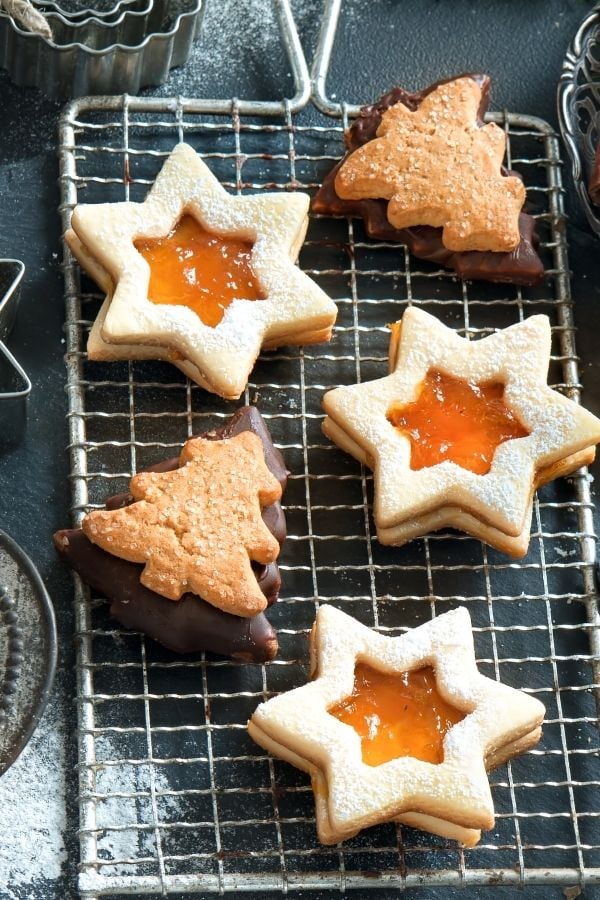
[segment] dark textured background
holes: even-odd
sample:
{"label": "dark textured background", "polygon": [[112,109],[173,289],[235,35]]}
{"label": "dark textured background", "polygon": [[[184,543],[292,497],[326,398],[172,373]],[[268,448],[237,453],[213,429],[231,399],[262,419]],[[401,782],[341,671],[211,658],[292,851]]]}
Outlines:
{"label": "dark textured background", "polygon": [[[45,98],[35,91],[15,88],[0,71],[0,256],[22,258],[27,266],[18,321],[8,344],[34,381],[25,432],[11,447],[0,419],[0,527],[17,540],[36,562],[54,600],[59,624],[60,658],[55,697],[47,714],[67,746],[68,863],[59,882],[39,882],[26,887],[0,885],[0,898],[67,898],[75,896],[74,881],[77,866],[74,685],[72,637],[72,591],[70,578],[56,561],[49,541],[52,531],[68,522],[69,498],[63,327],[63,311],[57,181],[56,126],[62,104]],[[353,102],[368,101],[397,82],[412,89],[461,70],[487,70],[494,80],[492,107],[541,116],[556,125],[555,90],[565,49],[581,18],[593,5],[583,0],[431,0],[348,0],[328,88],[333,96]],[[266,0],[244,3],[237,0],[209,0],[204,31],[186,68],[172,74],[167,84],[144,94],[274,98],[293,93],[282,53],[273,39],[273,25]],[[600,414],[600,370],[597,327],[600,296],[600,250],[568,192],[569,234],[579,352],[587,407]],[[307,55],[312,56],[321,5],[319,0],[292,0]],[[560,887],[527,888],[527,897],[563,897]],[[453,896],[454,890],[420,891],[420,897]],[[494,888],[495,896],[513,896],[513,890]],[[0,782],[0,803],[9,802]],[[43,791],[43,760],[32,760],[40,768]],[[368,895],[376,899],[390,894],[378,891]],[[236,16],[236,29],[226,23],[230,16]]]}

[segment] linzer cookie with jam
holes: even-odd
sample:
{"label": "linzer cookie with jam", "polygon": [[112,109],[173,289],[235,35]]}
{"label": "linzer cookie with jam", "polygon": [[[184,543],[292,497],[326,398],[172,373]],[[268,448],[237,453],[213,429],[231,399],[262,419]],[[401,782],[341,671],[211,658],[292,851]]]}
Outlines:
{"label": "linzer cookie with jam", "polygon": [[322,398],[326,414],[322,429],[335,443],[374,471],[373,514],[380,543],[396,545],[445,526],[458,528],[511,555],[522,556],[528,549],[533,493],[538,486],[592,461],[600,435],[600,420],[547,385],[551,337],[548,317],[539,314],[480,340],[468,341],[419,308],[410,307],[392,328],[389,376],[369,382],[335,388]]}
{"label": "linzer cookie with jam", "polygon": [[191,147],[182,143],[172,151],[143,203],[125,202],[76,206],[65,239],[78,261],[106,293],[106,299],[88,344],[89,359],[168,359],[203,387],[226,398],[239,398],[261,349],[274,349],[283,345],[316,343],[329,340],[337,312],[335,304],[295,263],[306,232],[309,196],[298,192],[230,196]]}
{"label": "linzer cookie with jam", "polygon": [[379,634],[331,606],[321,606],[311,633],[311,682],[261,703],[248,723],[249,734],[260,746],[310,774],[315,798],[317,832],[321,843],[330,844],[353,837],[362,828],[393,820],[473,846],[480,839],[480,831],[494,826],[494,808],[486,771],[533,747],[540,740],[544,706],[530,695],[481,675],[477,669],[469,614],[464,607],[453,610],[396,638]]}
{"label": "linzer cookie with jam", "polygon": [[187,441],[179,457],[169,459],[132,478],[129,493],[109,497],[105,510],[94,510],[83,519],[82,528],[57,531],[54,540],[58,552],[93,589],[111,600],[110,614],[128,628],[139,630],[179,653],[207,650],[259,663],[274,658],[277,651],[277,638],[263,611],[277,599],[281,581],[276,560],[285,537],[285,519],[279,501],[288,476],[281,454],[274,446],[260,412],[249,406],[237,411],[224,426]]}
{"label": "linzer cookie with jam", "polygon": [[416,256],[454,270],[461,278],[534,285],[543,278],[543,265],[535,249],[534,219],[522,211],[526,191],[519,176],[502,168],[506,141],[504,132],[494,124],[482,122],[489,101],[490,81],[487,75],[468,74],[434,84],[420,92],[410,93],[397,86],[372,105],[363,107],[345,137],[347,153],[325,179],[311,206],[319,214],[363,218],[369,235],[377,239],[402,242]]}

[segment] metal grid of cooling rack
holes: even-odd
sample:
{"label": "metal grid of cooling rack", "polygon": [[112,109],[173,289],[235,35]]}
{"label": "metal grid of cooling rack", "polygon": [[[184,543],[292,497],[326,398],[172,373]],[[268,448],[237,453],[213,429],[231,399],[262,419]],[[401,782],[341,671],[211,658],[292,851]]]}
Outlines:
{"label": "metal grid of cooling rack", "polygon": [[[257,403],[292,473],[284,500],[290,533],[282,554],[283,591],[269,615],[280,636],[280,658],[266,666],[243,665],[211,656],[178,657],[108,620],[107,603],[77,586],[81,896],[329,888],[340,890],[410,886],[600,882],[600,790],[597,694],[599,629],[593,583],[594,539],[586,473],[544,487],[536,500],[529,554],[516,562],[464,535],[437,533],[399,548],[381,547],[372,536],[370,475],[320,434],[321,396],[330,386],[378,377],[387,369],[387,323],[399,318],[407,303],[417,303],[474,339],[536,312],[547,312],[554,325],[551,383],[577,397],[578,391],[556,137],[540,120],[509,116],[502,120],[509,138],[511,166],[522,172],[539,225],[548,278],[535,290],[466,283],[409,257],[402,248],[366,239],[360,222],[313,217],[299,263],[339,302],[339,317],[332,344],[268,353],[257,363],[243,401]],[[461,603],[472,616],[478,661],[482,672],[536,695],[547,705],[544,740],[532,751],[491,773],[497,821],[475,849],[464,850],[450,842],[391,824],[375,827],[337,847],[320,847],[316,841],[311,790],[304,774],[268,756],[248,739],[245,723],[260,700],[305,681],[307,673],[306,637],[319,602],[330,602],[385,633],[397,634]],[[198,102],[107,99],[73,103],[63,118],[60,146],[63,220],[66,226],[74,203],[142,199],[175,142],[184,139],[200,152],[228,189],[238,192],[314,189],[342,151],[343,120],[328,121],[313,110],[261,119],[241,115],[234,101],[228,115],[215,115]],[[172,453],[188,435],[215,425],[236,407],[190,384],[166,363],[87,363],[85,338],[102,298],[65,253],[68,382],[74,519],[126,485],[130,473]]]}

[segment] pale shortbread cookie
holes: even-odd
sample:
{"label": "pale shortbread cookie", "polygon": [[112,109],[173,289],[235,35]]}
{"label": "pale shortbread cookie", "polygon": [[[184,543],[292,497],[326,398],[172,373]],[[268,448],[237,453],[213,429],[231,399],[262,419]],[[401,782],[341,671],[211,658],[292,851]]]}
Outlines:
{"label": "pale shortbread cookie", "polygon": [[[359,457],[374,470],[374,517],[378,532],[433,513],[444,507],[454,507],[508,536],[519,537],[525,529],[537,473],[600,441],[600,419],[546,385],[551,336],[548,317],[537,315],[476,342],[466,340],[419,308],[411,307],[404,312],[399,337],[392,340],[392,372],[389,376],[369,382],[334,389],[326,393],[322,402],[328,417],[360,450]],[[448,460],[417,470],[410,469],[410,440],[386,419],[391,404],[406,405],[414,401],[429,370],[439,370],[453,377],[479,383],[500,381],[504,386],[503,402],[528,432],[527,436],[505,441],[496,448],[489,473],[480,476]]]}
{"label": "pale shortbread cookie", "polygon": [[[329,818],[327,781],[323,773],[315,766],[273,739],[270,735],[263,731],[251,720],[248,726],[249,732],[255,741],[271,753],[309,774],[315,802],[315,817],[318,836],[321,843],[329,845],[354,837],[360,829],[352,829],[343,831],[334,829]],[[457,841],[468,847],[473,847],[480,841],[481,829],[467,828],[450,821],[418,812],[411,812],[393,817],[393,821],[437,835],[441,837]],[[537,726],[530,732],[521,738],[491,752],[485,760],[486,771],[488,771],[529,750],[539,742],[541,735],[541,726]]]}
{"label": "pale shortbread cookie", "polygon": [[388,199],[387,218],[394,228],[401,229],[419,225],[441,227],[443,245],[451,251],[480,251],[511,252],[520,243],[519,215],[525,199],[525,189],[520,177],[502,175],[501,167],[505,152],[506,137],[502,129],[492,123],[481,126],[478,117],[482,96],[481,84],[469,76],[442,83],[425,96],[415,111],[399,101],[383,112],[376,136],[348,155],[335,177],[335,191],[341,199]]}
{"label": "pale shortbread cookie", "polygon": [[[451,527],[463,532],[515,558],[521,558],[527,554],[531,536],[531,523],[533,504],[532,498],[526,516],[524,529],[519,536],[509,536],[459,509],[443,507],[433,513],[414,520],[408,520],[392,528],[378,530],[378,538],[382,544],[399,546],[415,538],[444,528]],[[584,466],[590,465],[595,459],[595,448],[591,447],[570,456],[541,471],[536,478],[534,486],[535,489],[559,477],[567,476]]]}
{"label": "pale shortbread cookie", "polygon": [[[159,346],[156,355],[164,358],[165,348],[191,364],[185,371],[203,386],[229,399],[241,395],[260,350],[291,344],[329,340],[337,311],[334,302],[294,264],[306,233],[309,196],[298,192],[232,196],[224,190],[210,170],[188,144],[176,145],[143,203],[125,202],[76,206],[66,241],[91,274],[100,274],[99,283],[110,296],[101,331],[102,340],[109,345],[127,345]],[[165,237],[185,214],[192,215],[207,231],[220,236],[233,237],[252,243],[251,267],[266,299],[255,301],[233,300],[217,327],[207,326],[188,306],[155,304],[148,299],[149,265],[133,244],[136,239]],[[145,359],[151,354],[145,349],[138,354]],[[117,350],[112,358],[124,358]]]}
{"label": "pale shortbread cookie", "polygon": [[[400,546],[415,538],[450,527],[464,532],[515,558],[523,557],[528,551],[530,539],[530,528],[533,505],[533,491],[556,478],[567,476],[582,467],[590,465],[595,460],[595,447],[589,447],[545,467],[536,474],[522,532],[517,536],[510,536],[459,508],[450,506],[443,506],[434,511],[424,515],[408,519],[389,528],[378,528],[377,537],[381,544]],[[323,432],[339,447],[365,465],[369,466],[369,458],[365,451],[355,442],[337,425],[327,416],[322,423]]]}
{"label": "pale shortbread cookie", "polygon": [[114,290],[114,285],[109,275],[87,251],[73,230],[69,229],[65,234],[65,240],[80,265],[105,293],[106,297],[92,325],[87,344],[87,354],[89,359],[96,361],[137,360],[164,360],[176,365],[185,375],[206,389],[211,389],[196,366],[168,347],[155,344],[145,345],[141,343],[127,344],[111,344],[102,337],[106,314],[109,308]]}
{"label": "pale shortbread cookie", "polygon": [[[539,740],[545,708],[536,698],[483,676],[477,671],[469,613],[462,606],[398,637],[380,635],[330,605],[319,608],[311,637],[311,665],[314,681],[261,703],[248,724],[250,735],[262,746],[310,773],[315,791],[317,827],[321,842],[332,843],[348,838],[364,827],[393,819],[472,845],[479,839],[478,830],[494,826],[494,811],[486,770],[527,749]],[[357,660],[385,672],[398,674],[428,666],[434,668],[438,693],[466,716],[450,728],[443,739],[444,760],[437,765],[405,756],[372,767],[363,762],[360,736],[352,727],[329,714],[328,710],[352,694]]]}
{"label": "pale shortbread cookie", "polygon": [[[74,231],[70,229],[65,233],[65,238],[73,254],[81,266],[105,292],[106,297],[92,325],[87,344],[87,355],[90,360],[99,361],[138,360],[159,360],[169,362],[181,370],[188,378],[207,390],[214,391],[211,384],[194,364],[183,357],[181,353],[166,346],[139,343],[129,344],[116,344],[106,341],[103,336],[104,323],[111,301],[114,287],[109,275],[86,251]],[[294,334],[285,343],[289,345],[316,343],[329,340],[331,328]],[[268,341],[263,344],[262,350],[276,349],[278,342],[272,344]]]}

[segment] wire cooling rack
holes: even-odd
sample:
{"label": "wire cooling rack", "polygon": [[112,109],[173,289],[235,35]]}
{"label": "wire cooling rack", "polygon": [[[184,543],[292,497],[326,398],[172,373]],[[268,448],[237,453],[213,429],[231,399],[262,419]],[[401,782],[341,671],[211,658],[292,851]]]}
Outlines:
{"label": "wire cooling rack", "polygon": [[[360,222],[313,217],[299,263],[339,304],[339,320],[331,344],[264,354],[255,368],[243,401],[257,403],[292,473],[284,500],[290,532],[281,557],[284,584],[281,598],[269,614],[281,638],[279,659],[265,666],[241,664],[211,656],[179,657],[110,621],[106,602],[76,585],[80,788],[81,896],[332,888],[340,890],[409,886],[600,882],[600,776],[597,697],[600,630],[593,583],[594,537],[586,473],[543,487],[535,502],[530,551],[516,562],[464,535],[440,532],[395,549],[380,546],[372,535],[370,474],[323,438],[321,396],[331,386],[379,377],[387,370],[388,323],[399,318],[408,303],[419,304],[473,340],[539,311],[550,315],[554,327],[551,384],[577,398],[579,389],[571,310],[557,139],[537,118],[496,117],[509,137],[509,165],[522,173],[539,226],[547,275],[542,287],[527,289],[461,282],[448,273],[410,258],[403,248],[367,239]],[[312,794],[306,775],[267,755],[246,736],[246,721],[261,700],[307,680],[307,633],[320,602],[329,602],[385,633],[398,634],[462,603],[471,611],[480,671],[537,696],[548,708],[543,740],[535,749],[491,773],[497,823],[472,850],[392,823],[371,829],[337,847],[321,847],[316,840]],[[63,117],[60,148],[63,222],[67,226],[74,203],[141,200],[177,140],[189,141],[231,192],[314,190],[341,152],[345,113],[331,121],[312,109],[293,115],[288,103],[267,119],[242,114],[234,101],[218,116],[197,101],[103,98],[73,102]],[[126,486],[131,473],[174,452],[188,436],[214,426],[237,407],[188,383],[175,368],[156,362],[88,363],[85,340],[102,298],[65,251],[67,353],[74,520]]]}

